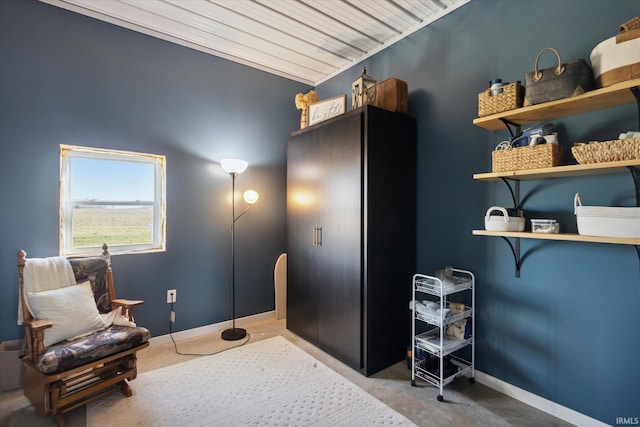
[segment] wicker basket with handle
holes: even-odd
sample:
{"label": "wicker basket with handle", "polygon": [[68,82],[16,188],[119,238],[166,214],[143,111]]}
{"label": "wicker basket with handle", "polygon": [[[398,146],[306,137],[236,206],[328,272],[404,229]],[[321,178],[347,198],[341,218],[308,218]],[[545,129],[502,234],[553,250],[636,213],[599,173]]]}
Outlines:
{"label": "wicker basket with handle", "polygon": [[544,168],[565,165],[566,149],[558,144],[542,144],[538,145],[528,146],[492,151],[492,172],[499,172]]}

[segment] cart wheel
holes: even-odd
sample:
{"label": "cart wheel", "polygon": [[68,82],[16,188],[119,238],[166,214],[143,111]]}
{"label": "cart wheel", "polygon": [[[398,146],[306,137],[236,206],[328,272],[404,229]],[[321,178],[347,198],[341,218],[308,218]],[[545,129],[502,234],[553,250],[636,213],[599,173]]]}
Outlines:
{"label": "cart wheel", "polygon": [[469,383],[474,384],[475,384],[475,379],[474,377],[470,377],[469,379]]}
{"label": "cart wheel", "polygon": [[415,380],[411,380],[411,385],[415,387],[416,385],[416,381]]}
{"label": "cart wheel", "polygon": [[437,397],[437,400],[441,402],[445,401],[444,400],[444,399],[443,395],[439,394]]}

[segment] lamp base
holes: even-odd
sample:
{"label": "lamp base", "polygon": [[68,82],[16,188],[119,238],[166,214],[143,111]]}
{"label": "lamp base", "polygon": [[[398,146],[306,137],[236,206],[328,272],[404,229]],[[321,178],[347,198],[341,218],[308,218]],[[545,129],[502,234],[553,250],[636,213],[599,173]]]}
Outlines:
{"label": "lamp base", "polygon": [[222,339],[228,341],[234,341],[239,340],[247,336],[246,330],[241,328],[232,328],[230,329],[224,330],[221,335]]}

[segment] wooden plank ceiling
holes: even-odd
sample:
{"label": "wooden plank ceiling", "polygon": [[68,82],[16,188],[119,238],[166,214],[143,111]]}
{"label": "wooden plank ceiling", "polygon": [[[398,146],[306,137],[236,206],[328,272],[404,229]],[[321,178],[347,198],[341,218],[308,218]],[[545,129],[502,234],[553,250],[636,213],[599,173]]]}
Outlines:
{"label": "wooden plank ceiling", "polygon": [[277,75],[314,86],[334,76],[472,0],[40,0],[46,3],[79,13],[237,62]]}

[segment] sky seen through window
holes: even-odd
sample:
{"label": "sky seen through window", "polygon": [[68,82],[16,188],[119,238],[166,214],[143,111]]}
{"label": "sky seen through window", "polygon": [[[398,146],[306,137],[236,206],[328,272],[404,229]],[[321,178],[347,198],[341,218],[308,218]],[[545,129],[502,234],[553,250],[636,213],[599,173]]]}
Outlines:
{"label": "sky seen through window", "polygon": [[70,176],[70,195],[72,200],[121,201],[119,202],[154,201],[154,164],[133,161],[95,159],[89,158],[75,157],[71,159]]}

